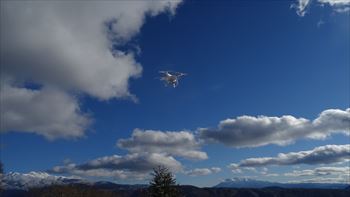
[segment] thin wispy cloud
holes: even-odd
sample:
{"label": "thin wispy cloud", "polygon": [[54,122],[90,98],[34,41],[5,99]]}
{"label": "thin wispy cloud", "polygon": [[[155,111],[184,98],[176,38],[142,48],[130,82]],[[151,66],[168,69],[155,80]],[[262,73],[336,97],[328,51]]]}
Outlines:
{"label": "thin wispy cloud", "polygon": [[215,167],[211,167],[213,168],[196,168],[191,170],[185,171],[185,174],[191,176],[204,176],[217,173],[221,171],[221,168]]}
{"label": "thin wispy cloud", "polygon": [[296,0],[296,3],[292,3],[291,7],[296,9],[297,14],[302,17],[308,12],[310,5],[314,3],[315,4],[321,6],[329,6],[336,12],[340,12],[340,13],[344,12],[348,12],[350,9],[350,0]]}
{"label": "thin wispy cloud", "polygon": [[287,181],[290,183],[325,183],[329,184],[334,183],[342,183],[349,184],[350,182],[350,180],[343,176],[339,176],[337,177],[316,177],[307,179],[303,179],[299,180]]}
{"label": "thin wispy cloud", "polygon": [[294,177],[305,176],[319,176],[338,175],[343,175],[348,176],[348,179],[350,179],[350,168],[349,166],[337,167],[327,166],[329,167],[320,167],[312,169],[299,170],[295,170],[291,172],[285,173],[284,176],[290,176]]}
{"label": "thin wispy cloud", "polygon": [[291,7],[296,9],[297,14],[300,16],[304,16],[309,5],[311,0],[297,0],[297,3],[291,5]]}

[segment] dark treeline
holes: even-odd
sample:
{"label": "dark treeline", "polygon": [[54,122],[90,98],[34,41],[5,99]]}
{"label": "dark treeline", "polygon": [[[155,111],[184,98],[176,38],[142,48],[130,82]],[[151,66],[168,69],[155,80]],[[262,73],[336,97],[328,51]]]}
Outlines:
{"label": "dark treeline", "polygon": [[[192,186],[175,186],[175,189],[179,191],[178,196],[191,197],[346,197],[350,196],[350,190],[344,189],[292,189],[276,188],[254,189],[241,189],[219,188],[200,188]],[[13,197],[147,197],[152,195],[148,188],[129,190],[102,189],[92,186],[70,185],[65,186],[52,186],[40,188],[33,188],[27,191],[5,191],[4,197],[10,196]]]}

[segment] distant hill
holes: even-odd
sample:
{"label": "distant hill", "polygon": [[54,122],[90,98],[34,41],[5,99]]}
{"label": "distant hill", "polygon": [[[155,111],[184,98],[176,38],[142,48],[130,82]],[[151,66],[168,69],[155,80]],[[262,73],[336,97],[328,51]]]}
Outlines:
{"label": "distant hill", "polygon": [[92,186],[96,187],[100,189],[104,189],[121,190],[134,190],[143,188],[147,188],[149,186],[145,184],[136,184],[132,185],[122,184],[118,184],[106,181],[99,181],[97,182],[92,183]]}
{"label": "distant hill", "polygon": [[220,188],[257,188],[274,187],[280,187],[280,184],[271,182],[257,180],[246,178],[235,178],[231,179],[227,179],[224,181],[213,187]]}
{"label": "distant hill", "polygon": [[246,178],[235,178],[231,179],[227,179],[224,181],[213,187],[218,188],[295,188],[316,189],[344,189],[350,186],[348,185],[350,184],[336,183],[285,183],[271,182],[252,179]]}

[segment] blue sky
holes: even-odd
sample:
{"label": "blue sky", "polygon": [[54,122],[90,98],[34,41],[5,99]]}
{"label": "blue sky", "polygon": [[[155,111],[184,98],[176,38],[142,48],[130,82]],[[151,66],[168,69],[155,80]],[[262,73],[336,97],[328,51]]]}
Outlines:
{"label": "blue sky", "polygon": [[[116,38],[111,42],[118,60],[125,57],[117,53],[132,54],[132,61],[138,62],[123,67],[126,61],[117,62],[122,67],[114,75],[117,81],[112,92],[102,92],[114,79],[99,83],[108,77],[94,77],[96,64],[86,67],[86,76],[78,72],[76,80],[73,72],[63,70],[63,77],[49,77],[59,75],[60,70],[42,68],[35,64],[48,63],[44,58],[31,62],[27,56],[15,53],[25,53],[26,47],[21,51],[2,50],[6,60],[2,62],[3,76],[2,87],[2,104],[7,109],[2,111],[1,158],[6,172],[53,171],[54,166],[64,167],[71,162],[76,166],[104,156],[118,155],[123,156],[137,154],[147,157],[154,152],[168,158],[172,158],[182,166],[175,170],[179,184],[191,184],[201,186],[212,186],[227,178],[238,177],[248,177],[274,181],[302,181],[306,176],[289,176],[285,173],[329,167],[334,167],[339,171],[349,165],[349,153],[331,162],[280,164],[244,167],[240,165],[239,172],[228,165],[237,164],[249,158],[274,157],[281,153],[308,151],[327,145],[343,146],[349,143],[349,71],[349,12],[338,11],[349,7],[349,2],[341,5],[316,2],[309,2],[302,17],[291,5],[298,5],[297,1],[186,1],[179,4],[146,7],[134,18],[141,17],[141,23],[129,21],[133,13],[140,11],[127,3],[114,2],[117,8],[125,6],[131,14],[125,23],[132,24],[126,29],[121,17],[111,32]],[[301,133],[279,137],[272,135],[261,145],[252,143],[245,137],[241,138],[248,143],[243,147],[239,147],[235,139],[225,144],[223,138],[214,136],[218,132],[236,132],[235,130],[218,128],[219,121],[238,118],[244,115],[251,116],[280,117],[290,115],[303,122],[300,118],[310,119]],[[90,124],[78,126],[79,133],[73,135],[65,126],[77,124],[52,118],[54,127],[64,128],[65,134],[47,129],[47,123],[19,123],[8,117],[10,113],[29,113],[21,116],[28,120],[38,112],[35,107],[50,107],[34,103],[36,99],[9,102],[10,89],[20,89],[39,94],[44,93],[45,87],[53,88],[69,98],[76,110],[72,116],[85,118]],[[188,132],[194,139],[189,148],[206,154],[207,158],[189,158],[180,154],[176,144],[166,144],[172,137],[160,142],[156,140],[147,154],[135,151],[142,142],[135,142],[130,149],[117,146],[117,140],[130,138],[135,128],[141,129],[141,134],[151,129],[150,136],[171,131],[177,134],[181,131]],[[166,87],[157,79],[159,70],[174,70],[189,73],[181,81],[177,88]],[[89,178],[113,180],[120,183],[147,183],[147,177],[136,177],[131,173],[139,173],[138,168],[117,168],[133,172],[119,177],[85,176]],[[330,121],[321,126],[310,123],[327,109],[337,109],[328,113],[336,118],[344,116],[343,122]],[[64,53],[64,47],[76,49],[74,43],[56,47],[56,37],[47,38],[41,38],[43,45],[33,44],[33,48],[55,45],[53,53]],[[264,130],[262,124],[251,137],[278,128],[288,133],[295,131],[288,118],[286,127],[279,125]],[[20,23],[23,17],[5,12],[4,25]],[[349,177],[334,173],[326,176],[317,174],[309,175],[305,178],[331,178],[349,181]],[[76,22],[82,25],[81,29],[67,28],[73,39],[86,26],[89,31],[90,25],[79,20],[86,20],[82,17]],[[12,32],[10,27],[1,39],[30,39]],[[82,176],[84,172],[64,169],[54,171],[58,174]],[[22,9],[32,6],[23,4],[14,5],[10,4],[1,9]],[[57,61],[65,68],[79,69],[68,61]],[[65,18],[57,14],[62,23],[57,26],[58,31],[66,27]],[[88,57],[84,60],[78,55],[71,58],[78,63],[89,61]],[[63,13],[59,5],[43,5]],[[42,20],[32,20],[40,27],[45,27]],[[82,47],[81,55],[90,56],[88,44],[86,53]],[[243,136],[246,131],[238,123],[231,128],[241,128]],[[11,60],[12,56],[25,59],[18,62]],[[48,101],[46,105],[57,104],[61,100]],[[17,109],[26,104],[32,106],[25,110]],[[49,114],[59,116],[60,111],[50,111]],[[291,141],[282,145],[275,144],[284,140]],[[204,135],[199,128],[204,128],[209,135]],[[28,31],[37,31],[28,27],[20,27]],[[189,175],[195,169],[199,172],[194,176]],[[321,140],[310,134],[326,137]],[[57,39],[67,39],[58,33]],[[137,103],[131,99],[131,94],[137,98]],[[124,75],[120,74],[126,70],[132,70]],[[53,132],[50,138],[45,132]],[[143,3],[135,0],[134,5]],[[84,39],[84,32],[78,39]],[[75,14],[79,16],[79,8]]]}

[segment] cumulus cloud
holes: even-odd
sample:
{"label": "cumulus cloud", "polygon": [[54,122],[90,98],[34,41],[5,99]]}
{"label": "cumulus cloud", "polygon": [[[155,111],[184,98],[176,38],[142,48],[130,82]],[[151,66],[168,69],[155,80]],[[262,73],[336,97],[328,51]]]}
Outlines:
{"label": "cumulus cloud", "polygon": [[212,129],[210,128],[203,128],[199,129],[200,138],[208,142],[217,142],[234,147],[255,147],[269,144],[286,145],[291,143],[300,138],[319,139],[324,139],[334,133],[341,133],[349,135],[350,131],[350,107],[344,111],[339,109],[329,109],[322,112],[319,117],[312,121],[304,118],[298,118],[288,115],[277,117],[260,116],[256,117],[250,116],[241,116],[234,119],[227,119],[220,122],[217,128]]}
{"label": "cumulus cloud", "polygon": [[131,138],[118,140],[117,145],[118,147],[126,149],[132,153],[139,153],[143,152],[152,153],[162,153],[171,155],[184,157],[184,158],[200,160],[207,159],[208,157],[206,153],[198,150],[200,148],[199,144],[192,133],[186,131],[172,132],[168,131],[166,132],[150,130],[145,130],[135,129],[132,134]]}
{"label": "cumulus cloud", "polygon": [[[185,131],[177,132],[165,132],[149,130],[144,131],[139,129],[135,129],[132,134],[131,138],[118,140],[117,146],[121,148],[126,149],[129,153],[123,156],[116,155],[101,157],[82,164],[66,163],[62,166],[56,166],[48,172],[55,173],[83,176],[98,177],[113,177],[117,179],[145,179],[151,170],[160,165],[168,168],[173,172],[183,171],[183,167],[181,163],[173,157],[177,156],[189,159],[200,160],[209,158],[206,153],[198,150],[200,147],[193,134]],[[190,173],[192,175],[200,173],[205,174],[216,173],[220,171],[220,168],[212,167],[214,168],[202,169],[197,169]]]}
{"label": "cumulus cloud", "polygon": [[203,176],[212,174],[217,173],[221,171],[221,168],[215,167],[211,167],[213,168],[196,168],[192,170],[186,171],[185,174],[191,176]]}
{"label": "cumulus cloud", "polygon": [[136,62],[133,53],[122,51],[117,48],[131,39],[140,29],[144,22],[147,15],[151,16],[166,11],[174,12],[180,1],[140,1],[136,2],[120,1],[34,1],[27,2],[19,1],[1,1],[1,52],[3,72],[8,75],[14,76],[42,84],[49,84],[61,87],[80,91],[101,99],[129,96],[128,87],[128,79],[140,75],[142,70],[141,65]]}
{"label": "cumulus cloud", "polygon": [[89,116],[81,111],[77,99],[57,89],[47,87],[40,90],[33,90],[20,87],[10,86],[6,84],[2,84],[0,87],[0,101],[1,105],[0,110],[0,129],[2,132],[9,131],[20,131],[42,135],[49,139],[59,138],[74,138],[83,136],[84,132],[91,122]]}
{"label": "cumulus cloud", "polygon": [[57,166],[48,171],[51,173],[66,174],[91,177],[110,177],[118,179],[143,179],[148,176],[149,172],[154,168],[160,165],[169,168],[171,171],[176,172],[182,170],[182,164],[176,160],[172,156],[168,156],[161,154],[156,153],[146,154],[135,154],[128,154],[124,156],[115,155],[98,158],[79,165],[74,163],[68,163],[62,166]]}
{"label": "cumulus cloud", "polygon": [[306,15],[308,9],[312,3],[312,2],[316,2],[319,5],[323,6],[327,5],[331,7],[337,12],[346,12],[350,10],[350,0],[297,0],[296,3],[292,4],[291,7],[296,9],[297,14],[300,16],[305,16],[305,13]]}
{"label": "cumulus cloud", "polygon": [[233,169],[238,169],[248,167],[263,167],[271,165],[290,165],[307,164],[312,165],[323,164],[327,164],[348,161],[350,158],[350,145],[348,144],[346,145],[328,145],[317,147],[311,150],[305,151],[296,152],[282,153],[278,154],[277,157],[269,157],[249,158],[241,161],[237,164],[234,163],[229,165],[229,168]]}
{"label": "cumulus cloud", "polygon": [[[24,124],[14,127],[11,122],[3,129],[18,129],[22,131],[35,130],[34,132],[42,134],[51,138],[65,136],[68,130],[74,129],[71,136],[81,136],[85,125],[81,114],[74,110],[80,108],[76,99],[70,96],[71,92],[86,94],[101,100],[116,98],[137,98],[129,92],[129,79],[141,76],[142,66],[136,61],[134,51],[127,49],[128,43],[139,31],[148,16],[153,16],[166,12],[173,14],[182,0],[166,0],[162,1],[139,1],[135,2],[123,1],[1,1],[0,36],[1,78],[9,78],[17,84],[22,86],[22,92],[27,92],[26,97],[31,93],[37,97],[48,99],[54,99],[47,103],[53,103],[58,100],[52,96],[58,94],[66,98],[60,106],[69,108],[40,115],[52,117],[54,112],[57,116],[64,116],[58,112],[64,112],[79,121],[73,123],[60,120],[53,121],[55,129],[43,122],[38,121],[27,128],[23,128]],[[27,122],[32,121],[27,114],[18,114],[22,112],[33,114],[37,112],[46,112],[44,104],[35,104],[23,109],[16,108],[15,115],[22,117],[28,117]],[[33,90],[24,86],[28,82],[36,84],[44,88],[41,90]],[[45,87],[53,87],[62,91],[54,94]],[[7,92],[2,88],[1,95],[7,94]],[[5,122],[13,117],[4,117]],[[9,108],[5,102],[1,107]],[[62,130],[63,134],[57,134],[58,130]],[[4,113],[5,116],[11,115],[11,113]],[[49,110],[53,106],[46,106]],[[54,95],[43,96],[49,93]]]}
{"label": "cumulus cloud", "polygon": [[348,176],[348,180],[350,177],[350,167],[349,167],[343,166],[345,167],[320,167],[313,169],[299,170],[295,170],[291,172],[283,174],[285,175],[283,176],[290,176],[294,177],[305,176],[318,176],[337,175],[343,175]]}

